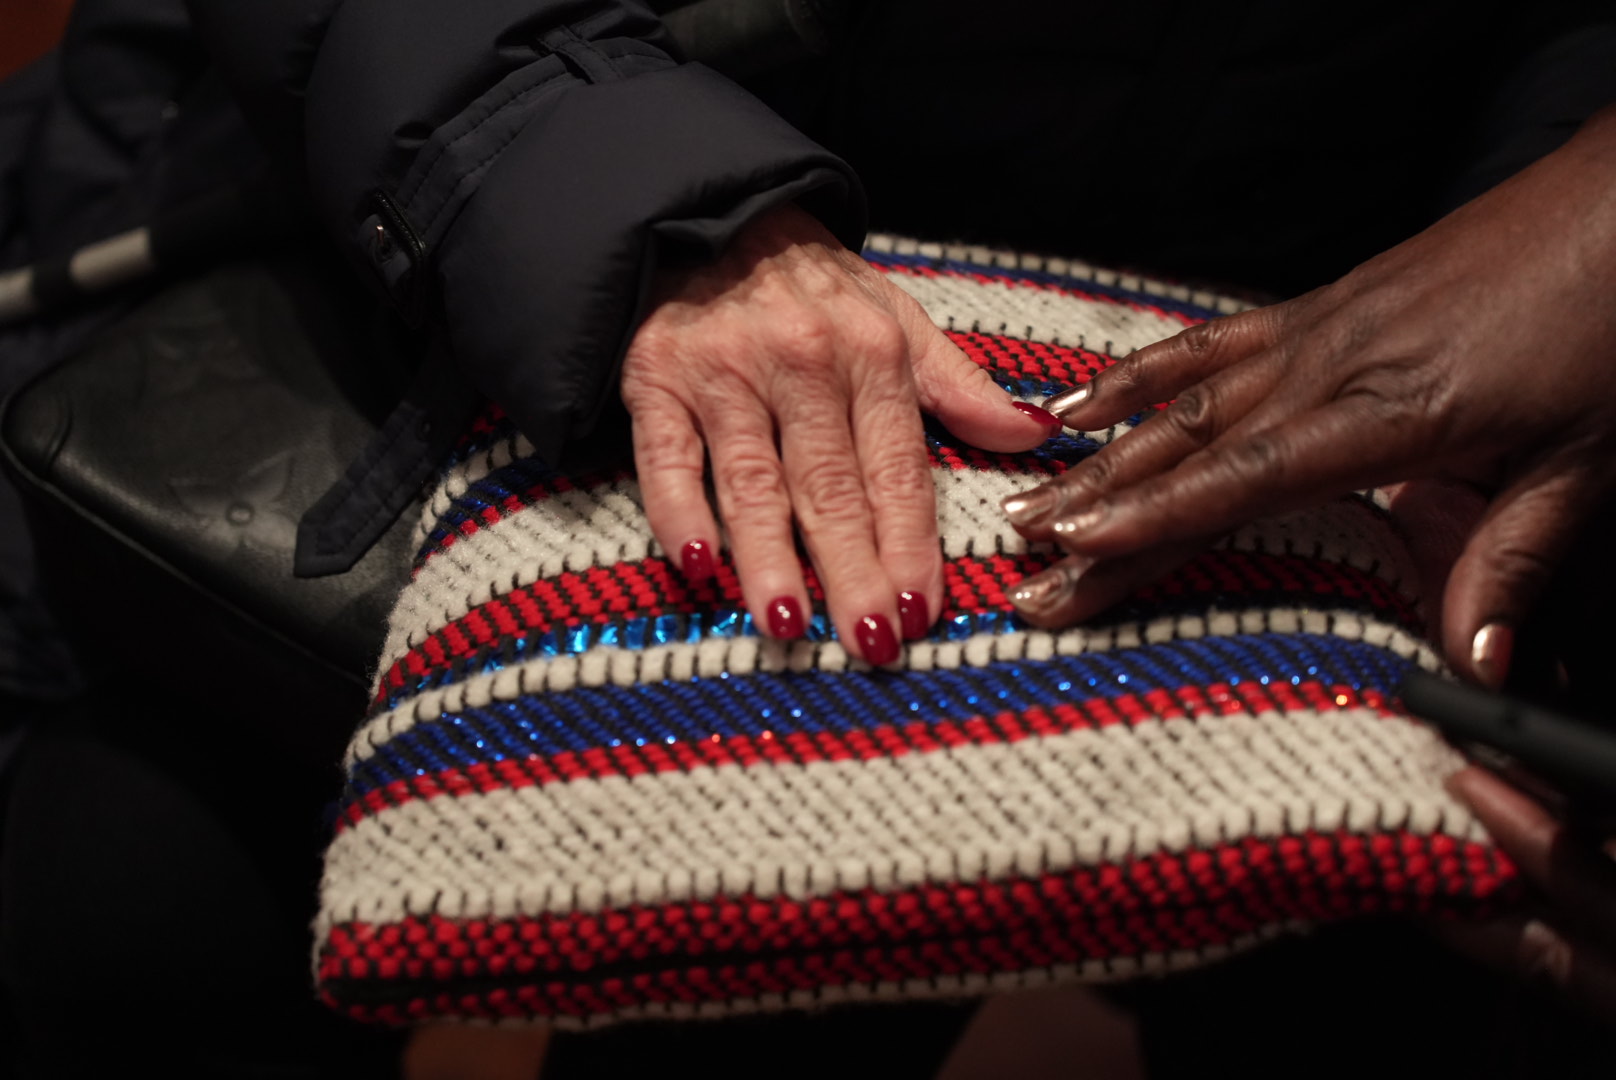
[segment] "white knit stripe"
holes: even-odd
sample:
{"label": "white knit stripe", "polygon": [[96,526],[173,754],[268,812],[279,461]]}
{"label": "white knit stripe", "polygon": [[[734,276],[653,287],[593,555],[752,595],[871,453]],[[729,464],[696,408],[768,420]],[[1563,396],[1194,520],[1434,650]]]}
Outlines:
{"label": "white knit stripe", "polygon": [[866,248],[876,252],[973,263],[985,268],[1041,272],[1174,300],[1229,314],[1253,308],[1253,303],[1207,290],[1095,266],[1082,260],[1029,254],[974,245],[929,243],[887,234],[873,234],[866,240]]}
{"label": "white knit stripe", "polygon": [[[836,642],[782,642],[752,637],[654,646],[639,650],[600,646],[578,656],[533,659],[490,673],[473,675],[444,687],[424,690],[362,724],[348,745],[343,764],[348,769],[371,756],[390,739],[441,716],[526,696],[604,685],[630,686],[727,674],[737,677],[760,673],[869,670]],[[1055,632],[1037,630],[977,634],[962,641],[905,643],[896,665],[914,671],[949,670],[1001,661],[1034,660],[1107,652],[1178,640],[1269,632],[1328,634],[1388,649],[1430,671],[1444,670],[1441,659],[1428,643],[1399,627],[1352,612],[1305,608],[1258,608],[1128,622],[1097,628],[1079,626]]]}
{"label": "white knit stripe", "polygon": [[430,633],[501,592],[567,571],[585,572],[596,566],[662,555],[645,522],[637,481],[627,479],[599,488],[569,491],[538,501],[447,546],[430,557],[402,592],[389,616],[388,632],[381,656],[383,671],[408,649]]}
{"label": "white knit stripe", "polygon": [[415,540],[417,548],[421,545],[451,507],[453,500],[464,494],[473,484],[518,459],[533,456],[536,448],[526,436],[517,433],[497,440],[488,446],[445,470],[431,497],[423,508],[416,527]]}
{"label": "white knit stripe", "polygon": [[[454,543],[427,560],[393,606],[378,670],[385,673],[411,647],[496,594],[546,578],[663,554],[645,526],[637,481],[623,480],[589,492],[575,491],[536,502]],[[1411,602],[1418,602],[1417,575],[1406,551],[1386,523],[1360,502],[1342,500],[1311,510],[1261,520],[1237,530],[1223,545],[1238,550],[1297,554],[1371,571],[1394,586]],[[1000,471],[933,469],[942,549],[945,559],[1026,553],[1029,544],[1010,527],[999,506],[1003,499],[1036,484],[1037,478]]]}
{"label": "white knit stripe", "polygon": [[[1311,926],[1298,919],[1258,927],[1255,932],[1196,949],[1155,952],[994,973],[941,974],[907,980],[820,986],[813,989],[704,1002],[650,1002],[581,1017],[562,1015],[544,1018],[558,1030],[592,1030],[631,1020],[702,1020],[844,1004],[950,999],[1022,992],[1076,984],[1091,984],[1162,975],[1221,961],[1281,936],[1306,932]],[[495,1021],[495,1026],[530,1027],[534,1020]]]}
{"label": "white knit stripe", "polygon": [[[474,484],[516,460],[532,456],[536,449],[526,436],[517,433],[499,440],[445,470],[429,499],[423,505],[414,530],[413,544],[419,549],[456,500]],[[1079,433],[1097,443],[1105,444],[1132,429],[1133,425],[1123,422],[1103,430]],[[1038,404],[1043,400],[1043,396],[1011,395],[1012,399]]]}
{"label": "white knit stripe", "polygon": [[1000,279],[981,281],[958,275],[927,276],[893,270],[886,276],[920,303],[934,323],[943,329],[1001,334],[1025,340],[1078,347],[1120,357],[1186,329],[1185,322],[1160,312],[1133,308],[1121,302],[1100,298],[1089,299],[1030,284]]}
{"label": "white knit stripe", "polygon": [[495,918],[708,899],[724,893],[809,898],[846,890],[896,890],[932,883],[1020,878],[1198,847],[1319,830],[1444,832],[1481,840],[1481,829],[1440,784],[1463,760],[1428,728],[1366,708],[1147,720],[1006,743],[964,746],[866,760],[708,767],[404,801],[339,832],[327,854],[321,920],[397,921],[407,914]]}

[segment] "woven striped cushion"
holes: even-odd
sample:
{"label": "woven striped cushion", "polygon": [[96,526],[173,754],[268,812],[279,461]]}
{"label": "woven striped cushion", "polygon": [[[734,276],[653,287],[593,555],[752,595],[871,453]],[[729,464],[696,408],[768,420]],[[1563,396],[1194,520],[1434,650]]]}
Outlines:
{"label": "woven striped cushion", "polygon": [[[392,615],[372,709],[351,743],[339,823],[326,857],[316,963],[324,998],[357,1018],[400,1023],[436,1017],[554,1018],[568,1025],[957,994],[1173,970],[1295,928],[1372,912],[1476,913],[1513,882],[1514,871],[1439,783],[1458,761],[1436,736],[1402,716],[1392,692],[1409,664],[1439,666],[1422,636],[1412,567],[1380,504],[1367,495],[1252,525],[1097,620],[1057,633],[1031,630],[1013,615],[1005,591],[1054,559],[1006,526],[998,500],[1068,467],[1126,428],[1060,436],[1026,455],[985,454],[931,430],[948,601],[934,632],[882,671],[850,658],[833,636],[810,571],[816,613],[805,640],[784,644],[759,637],[728,563],[704,586],[688,587],[647,531],[630,471],[558,476],[492,408],[462,442],[423,515],[415,574]],[[1120,355],[1241,304],[1072,263],[876,238],[866,256],[923,303],[936,322],[1013,396],[1031,400],[1092,375]]]}

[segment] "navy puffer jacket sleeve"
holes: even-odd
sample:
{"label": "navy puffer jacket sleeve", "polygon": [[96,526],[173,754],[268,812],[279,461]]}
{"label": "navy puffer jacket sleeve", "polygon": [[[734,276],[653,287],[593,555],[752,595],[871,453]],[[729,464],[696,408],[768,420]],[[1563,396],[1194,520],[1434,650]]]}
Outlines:
{"label": "navy puffer jacket sleeve", "polygon": [[190,0],[196,26],[231,80],[265,143],[306,176],[311,197],[328,231],[415,327],[443,330],[457,365],[479,390],[501,403],[546,458],[557,461],[566,442],[587,434],[615,386],[616,369],[640,315],[650,271],[662,260],[712,257],[751,218],[777,203],[797,199],[851,247],[862,242],[863,198],[851,170],[737,86],[703,65],[681,63],[659,19],[638,0]]}

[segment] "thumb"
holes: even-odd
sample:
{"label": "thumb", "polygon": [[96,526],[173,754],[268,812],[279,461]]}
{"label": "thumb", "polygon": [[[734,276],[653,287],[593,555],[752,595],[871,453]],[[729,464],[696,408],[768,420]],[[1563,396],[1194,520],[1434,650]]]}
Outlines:
{"label": "thumb", "polygon": [[913,311],[904,311],[901,317],[909,343],[911,363],[919,402],[923,410],[937,418],[954,435],[975,446],[994,452],[1019,452],[1034,448],[1061,430],[1060,421],[1041,407],[1014,399],[994,382],[988,371],[970,359],[915,306]]}
{"label": "thumb", "polygon": [[1485,686],[1498,690],[1508,676],[1516,631],[1546,588],[1560,559],[1570,547],[1580,524],[1598,494],[1588,470],[1561,457],[1540,463],[1494,499],[1452,569],[1444,595],[1442,624],[1445,650],[1454,667]]}

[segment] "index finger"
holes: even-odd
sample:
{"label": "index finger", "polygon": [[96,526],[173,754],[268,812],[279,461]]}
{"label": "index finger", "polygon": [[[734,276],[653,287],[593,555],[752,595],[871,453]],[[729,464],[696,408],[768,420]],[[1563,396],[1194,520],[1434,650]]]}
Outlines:
{"label": "index finger", "polygon": [[1135,352],[1089,381],[1046,399],[1042,405],[1070,429],[1093,431],[1107,428],[1152,405],[1172,399],[1182,390],[1276,344],[1287,307],[1282,305],[1248,311],[1199,324]]}
{"label": "index finger", "polygon": [[[1268,427],[1269,409],[1248,419],[1171,469],[1114,491],[1086,506],[1078,505],[1049,527],[1054,538],[1064,549],[1098,558],[1113,558],[1149,547],[1213,535],[1255,520],[1399,477],[1387,475],[1417,460],[1417,427],[1383,411],[1377,400],[1356,396],[1334,401]],[[1420,472],[1431,467],[1431,462],[1419,461]]]}

